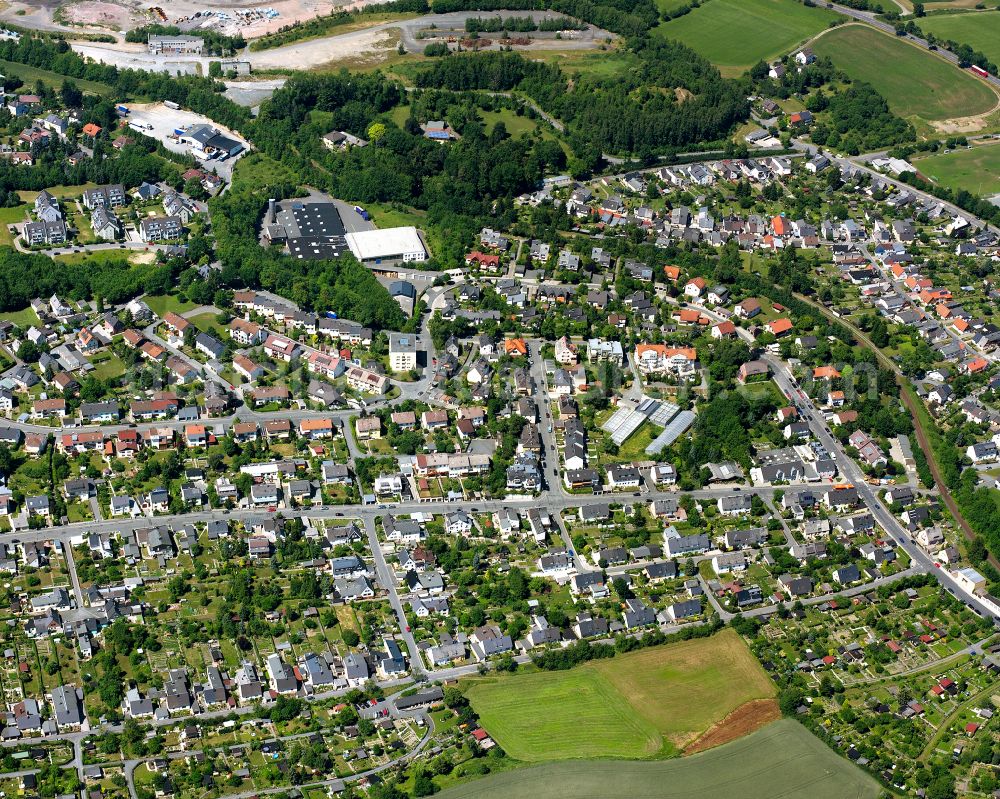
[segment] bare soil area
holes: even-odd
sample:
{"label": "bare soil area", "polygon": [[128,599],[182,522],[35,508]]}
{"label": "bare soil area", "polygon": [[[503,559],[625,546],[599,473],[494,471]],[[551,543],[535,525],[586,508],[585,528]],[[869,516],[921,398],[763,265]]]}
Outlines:
{"label": "bare soil area", "polygon": [[706,750],[740,738],[782,717],[775,699],[757,699],[749,702],[741,706],[713,726],[683,750],[686,755]]}
{"label": "bare soil area", "polygon": [[124,31],[153,22],[152,16],[138,7],[106,0],[81,0],[74,2],[64,3],[55,14],[55,19],[70,25],[105,28],[112,31]]}

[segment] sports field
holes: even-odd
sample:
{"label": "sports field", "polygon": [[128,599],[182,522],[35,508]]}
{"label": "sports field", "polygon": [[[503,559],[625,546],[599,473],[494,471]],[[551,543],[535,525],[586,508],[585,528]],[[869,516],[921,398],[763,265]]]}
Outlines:
{"label": "sports field", "polygon": [[932,121],[946,120],[983,114],[997,106],[997,96],[986,84],[929,52],[866,26],[852,24],[831,31],[815,41],[813,48],[818,55],[830,57],[835,64],[855,80],[868,82],[886,98],[893,111],[902,117]]}
{"label": "sports field", "polygon": [[994,63],[1000,62],[1000,12],[996,11],[928,16],[920,21],[921,29],[938,37],[967,44],[986,55]]}
{"label": "sports field", "polygon": [[664,37],[680,40],[708,59],[728,76],[741,74],[762,59],[769,60],[788,52],[826,28],[830,22],[840,16],[823,8],[805,6],[793,0],[711,0],[682,17],[660,24],[655,30]]}
{"label": "sports field", "polygon": [[[726,629],[711,638],[693,640],[647,649],[603,661],[594,661],[570,670],[476,679],[465,690],[484,727],[512,758],[529,762],[577,758],[645,758],[675,754],[711,728],[715,737],[727,716],[748,702],[774,697],[774,685],[735,632]],[[762,722],[771,719],[762,708],[754,713]],[[741,732],[755,728],[742,719]]]}
{"label": "sports field", "polygon": [[954,189],[964,189],[974,194],[985,196],[989,196],[1000,192],[1000,144],[991,144],[975,145],[969,149],[959,149],[947,154],[941,153],[913,160],[914,166],[926,177],[941,185]]}
{"label": "sports field", "polygon": [[647,762],[624,761],[562,762],[504,772],[438,793],[438,799],[604,799],[612,796],[633,799],[732,799],[873,799],[881,793],[876,781],[825,745],[795,721],[780,720],[748,736],[703,753],[681,759]]}

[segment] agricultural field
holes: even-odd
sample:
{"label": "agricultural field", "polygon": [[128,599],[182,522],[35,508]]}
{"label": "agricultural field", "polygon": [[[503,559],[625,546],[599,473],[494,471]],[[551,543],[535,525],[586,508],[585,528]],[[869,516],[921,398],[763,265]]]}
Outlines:
{"label": "agricultural field", "polygon": [[817,55],[829,57],[854,80],[868,82],[885,97],[894,113],[912,121],[939,122],[989,113],[997,104],[997,96],[986,84],[931,53],[865,26],[849,25],[832,31],[816,40],[813,47]]}
{"label": "agricultural field", "polygon": [[968,44],[985,55],[993,62],[1000,62],[1000,10],[980,13],[952,14],[929,16],[919,22],[921,29],[938,37]]}
{"label": "agricultural field", "polygon": [[760,60],[770,60],[788,52],[823,31],[838,15],[825,9],[807,7],[789,0],[713,0],[681,17],[661,24],[656,30],[662,36],[683,42],[711,61],[727,76],[740,75]]}
{"label": "agricultural field", "polygon": [[881,790],[872,778],[828,748],[798,723],[783,719],[737,741],[691,757],[657,762],[587,762],[557,763],[505,772],[444,791],[437,796],[443,799],[517,799],[529,795],[536,799],[560,799],[568,795],[585,799],[610,796],[653,797],[660,799],[687,799],[693,796],[716,797],[737,795],[749,799],[808,796],[812,799],[874,799]]}
{"label": "agricultural field", "polygon": [[914,158],[913,163],[925,177],[943,186],[954,189],[963,189],[980,196],[989,196],[1000,192],[1000,145],[990,143],[955,150],[950,153],[936,153],[923,158]]}
{"label": "agricultural field", "polygon": [[[474,681],[465,691],[485,728],[513,758],[529,762],[592,757],[644,758],[675,754],[747,702],[773,697],[775,688],[742,641],[733,631],[724,631],[710,638],[690,640],[620,656],[608,661],[595,661],[567,671],[538,673]],[[598,726],[602,731],[598,737],[592,733]]]}
{"label": "agricultural field", "polygon": [[[958,9],[972,9],[982,4],[982,0],[925,0],[924,4],[927,11],[936,11]],[[908,6],[912,9],[912,0],[900,0],[898,1]]]}

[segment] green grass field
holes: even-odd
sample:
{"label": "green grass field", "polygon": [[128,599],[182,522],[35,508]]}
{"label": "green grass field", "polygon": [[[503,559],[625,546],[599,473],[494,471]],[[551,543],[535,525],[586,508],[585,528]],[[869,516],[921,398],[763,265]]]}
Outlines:
{"label": "green grass field", "polygon": [[[780,720],[738,741],[687,758],[653,762],[615,761],[554,763],[501,773],[437,793],[439,799],[561,799],[605,799],[609,797],[628,797],[632,799],[720,799],[736,796],[746,799],[873,799],[881,793],[876,781],[825,745],[795,721]],[[599,728],[589,731],[596,736],[602,734]]]}
{"label": "green grass field", "polygon": [[162,317],[166,312],[170,311],[180,314],[184,313],[198,307],[195,303],[180,299],[173,295],[159,295],[155,296],[147,296],[143,298],[152,311],[158,316]]}
{"label": "green grass field", "polygon": [[575,758],[643,758],[673,754],[749,700],[773,697],[775,688],[738,635],[728,629],[710,638],[692,640],[649,649],[559,672],[542,672],[472,681],[466,692],[484,727],[512,757],[529,762]]}
{"label": "green grass field", "polygon": [[913,164],[926,177],[941,185],[954,189],[963,189],[978,195],[987,196],[1000,192],[1000,145],[996,144],[976,145],[970,149],[959,149],[947,154],[941,153],[931,155],[925,158],[914,159]]}
{"label": "green grass field", "polygon": [[[18,77],[25,83],[18,93],[29,93],[38,81],[52,88],[58,90],[67,78],[61,74],[19,63],[0,60],[0,70],[5,75],[13,75]],[[72,79],[82,91],[103,96],[110,95],[113,90],[111,86],[102,83],[80,79]]]}
{"label": "green grass field", "polygon": [[741,74],[762,59],[769,60],[788,52],[825,29],[829,23],[841,16],[822,8],[810,8],[791,0],[711,0],[688,14],[660,25],[655,29],[661,36],[682,41],[715,64],[724,74],[729,76]]}
{"label": "green grass field", "polygon": [[657,0],[656,4],[658,9],[662,12],[672,12],[684,5],[687,4],[688,0]]}
{"label": "green grass field", "polygon": [[265,186],[286,183],[290,179],[288,171],[282,164],[259,152],[254,152],[238,161],[233,174],[233,188],[260,188]]}
{"label": "green grass field", "polygon": [[653,756],[661,749],[662,739],[655,727],[640,717],[626,700],[600,672],[592,668],[583,667],[560,673],[538,673],[477,684],[468,694],[484,726],[512,757],[528,762],[574,758],[595,758],[613,756],[638,759]]}
{"label": "green grass field", "polygon": [[921,29],[938,37],[968,44],[977,50],[982,52],[994,63],[1000,62],[1000,11],[982,12],[928,16],[920,21]]}
{"label": "green grass field", "polygon": [[855,80],[868,82],[887,99],[892,110],[900,116],[931,121],[983,114],[990,111],[997,103],[997,96],[986,84],[929,52],[863,25],[848,25],[830,32],[817,40],[812,48],[818,55],[830,57],[835,64]]}
{"label": "green grass field", "polygon": [[17,311],[12,311],[0,313],[0,318],[10,322],[25,330],[31,326],[39,324],[39,317],[30,306]]}

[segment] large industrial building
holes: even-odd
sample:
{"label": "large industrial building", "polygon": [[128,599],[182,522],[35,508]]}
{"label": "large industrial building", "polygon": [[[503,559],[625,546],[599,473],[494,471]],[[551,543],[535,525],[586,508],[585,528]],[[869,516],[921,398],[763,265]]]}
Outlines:
{"label": "large industrial building", "polygon": [[195,155],[203,158],[226,157],[236,156],[245,149],[242,143],[220,132],[211,125],[202,124],[189,127],[179,138],[181,142],[189,145]]}
{"label": "large industrial building", "polygon": [[316,201],[291,200],[280,202],[271,200],[269,204],[264,227],[264,235],[269,241],[286,245],[292,257],[315,260],[337,258],[346,251],[345,227],[335,204],[324,200]]}
{"label": "large industrial building", "polygon": [[363,264],[380,264],[384,262],[421,262],[426,260],[427,253],[423,243],[415,227],[410,226],[348,233],[345,238],[348,246],[356,258]]}
{"label": "large industrial building", "polygon": [[370,266],[403,262],[418,262],[427,260],[427,252],[415,227],[403,227],[365,230],[348,232],[348,227],[357,221],[352,217],[346,226],[336,203],[324,198],[270,200],[262,228],[264,237],[269,242],[285,245],[292,257],[303,259],[335,259],[349,250],[361,263]]}
{"label": "large industrial building", "polygon": [[158,55],[175,55],[188,54],[201,55],[204,49],[204,40],[198,37],[182,35],[175,35],[171,36],[149,34],[148,39],[148,49],[151,54]]}

